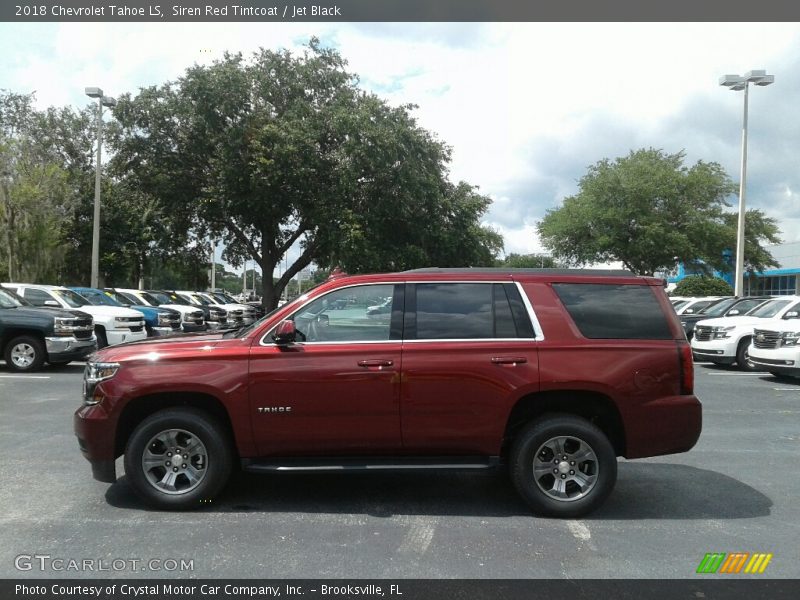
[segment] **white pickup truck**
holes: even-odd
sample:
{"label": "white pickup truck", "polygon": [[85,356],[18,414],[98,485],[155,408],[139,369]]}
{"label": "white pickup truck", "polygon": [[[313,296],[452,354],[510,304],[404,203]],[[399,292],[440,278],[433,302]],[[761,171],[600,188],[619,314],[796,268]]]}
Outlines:
{"label": "white pickup truck", "polygon": [[78,309],[93,316],[98,348],[134,341],[148,338],[144,325],[144,318],[141,312],[120,307],[94,305],[73,290],[60,286],[19,283],[4,283],[3,287],[10,289],[28,301],[35,306],[56,307],[67,309]]}

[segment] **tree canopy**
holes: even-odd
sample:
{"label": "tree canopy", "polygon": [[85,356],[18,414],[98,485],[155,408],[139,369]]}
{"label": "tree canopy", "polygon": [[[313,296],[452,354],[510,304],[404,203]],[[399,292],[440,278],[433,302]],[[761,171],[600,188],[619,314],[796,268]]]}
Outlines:
{"label": "tree canopy", "polygon": [[694,275],[685,277],[679,281],[672,293],[677,296],[697,297],[710,296],[724,296],[733,295],[733,290],[727,282],[719,278],[699,275]]}
{"label": "tree canopy", "polygon": [[[465,182],[453,184],[446,178],[451,149],[415,122],[411,105],[395,107],[357,87],[357,77],[347,71],[345,59],[313,38],[302,54],[261,49],[246,60],[241,54],[230,54],[208,66],[191,66],[179,80],[121,97],[114,113],[121,127],[114,141],[113,172],[185,225],[184,235],[212,236],[225,242],[225,258],[235,266],[253,258],[264,272],[264,305],[273,306],[289,280],[313,261],[322,268],[337,266],[353,271],[389,270],[429,265],[456,266],[492,263],[503,242],[499,234],[479,224],[491,201]],[[274,284],[270,276],[286,252],[297,243],[301,253]]]}
{"label": "tree canopy", "polygon": [[[580,179],[578,194],[564,199],[562,206],[548,211],[537,226],[542,242],[556,258],[573,265],[620,261],[625,267],[638,274],[648,274],[671,269],[680,261],[701,270],[727,272],[732,270],[725,253],[736,246],[736,214],[725,211],[726,198],[738,189],[719,164],[700,161],[690,167],[684,165],[684,153],[669,154],[652,148],[638,150],[615,160],[604,159],[589,167],[587,174]],[[779,242],[776,222],[756,209],[746,212],[745,262],[748,270],[759,271],[776,264],[761,242]]]}

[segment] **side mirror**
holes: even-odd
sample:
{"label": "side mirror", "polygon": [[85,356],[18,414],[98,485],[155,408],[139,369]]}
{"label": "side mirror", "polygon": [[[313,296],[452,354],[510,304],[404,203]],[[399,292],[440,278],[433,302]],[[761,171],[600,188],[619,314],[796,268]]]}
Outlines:
{"label": "side mirror", "polygon": [[733,309],[727,313],[727,316],[735,316],[740,314],[739,310],[737,309]]}
{"label": "side mirror", "polygon": [[53,307],[59,307],[61,306],[57,301],[53,300],[45,300],[44,302],[44,306]]}
{"label": "side mirror", "polygon": [[271,336],[276,345],[287,345],[295,342],[296,338],[296,330],[294,321],[288,320],[283,320],[278,325],[275,331]]}
{"label": "side mirror", "polygon": [[800,313],[797,312],[799,311],[788,311],[784,316],[783,318],[786,319],[796,319],[796,318],[800,317]]}

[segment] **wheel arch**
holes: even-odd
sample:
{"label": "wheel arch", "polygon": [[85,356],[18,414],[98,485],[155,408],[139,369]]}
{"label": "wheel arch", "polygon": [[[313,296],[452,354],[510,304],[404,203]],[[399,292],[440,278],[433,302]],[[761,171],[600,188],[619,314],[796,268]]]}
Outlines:
{"label": "wheel arch", "polygon": [[[170,408],[190,407],[204,411],[216,420],[226,429],[231,442],[235,441],[234,433],[230,416],[223,403],[217,398],[211,394],[196,392],[170,392],[152,394],[139,397],[129,401],[123,409],[117,422],[114,445],[115,458],[122,455],[133,431],[145,419],[151,415],[162,410]],[[236,454],[236,446],[234,442],[233,450]]]}
{"label": "wheel arch", "polygon": [[506,458],[516,436],[526,424],[547,414],[570,414],[584,418],[598,426],[608,437],[617,456],[624,456],[626,452],[626,439],[623,421],[617,406],[611,398],[598,392],[582,390],[554,390],[529,394],[519,399],[510,412],[505,428],[501,455]]}

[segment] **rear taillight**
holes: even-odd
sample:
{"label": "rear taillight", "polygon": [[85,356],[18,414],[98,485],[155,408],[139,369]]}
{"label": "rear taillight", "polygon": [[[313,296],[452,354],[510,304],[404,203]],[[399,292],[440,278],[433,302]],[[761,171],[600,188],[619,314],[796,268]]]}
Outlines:
{"label": "rear taillight", "polygon": [[693,364],[692,349],[689,343],[685,341],[677,341],[680,366],[680,391],[681,395],[689,395],[693,394],[694,378],[694,369]]}

